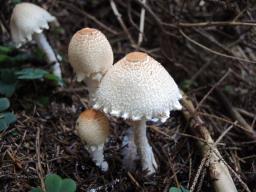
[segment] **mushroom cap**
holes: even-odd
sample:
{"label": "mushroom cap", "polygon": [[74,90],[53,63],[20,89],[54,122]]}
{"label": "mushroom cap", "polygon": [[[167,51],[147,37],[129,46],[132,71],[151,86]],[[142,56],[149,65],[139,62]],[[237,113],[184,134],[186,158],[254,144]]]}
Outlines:
{"label": "mushroom cap", "polygon": [[107,118],[104,113],[91,109],[90,109],[81,113],[76,123],[76,130],[77,134],[81,139],[82,141],[88,145],[94,145],[96,146],[105,143],[108,136],[110,132],[110,127],[109,122]]}
{"label": "mushroom cap", "polygon": [[179,110],[182,108],[179,102],[181,96],[178,87],[173,79],[161,64],[145,53],[139,52],[133,52],[128,54],[114,65],[105,75],[102,79],[99,87],[96,93],[93,107],[96,109],[103,109],[103,111],[117,117],[121,117],[124,119],[130,119],[134,121],[143,119],[152,120],[160,120],[163,122],[167,120],[169,116],[169,111],[174,110]]}
{"label": "mushroom cap", "polygon": [[100,73],[101,75],[105,74],[108,69],[112,66],[113,62],[113,52],[111,46],[109,42],[103,33],[96,29],[90,28],[83,28],[75,33],[72,38],[70,42],[68,50],[68,54],[69,60],[73,68],[76,73],[78,81],[82,81],[86,77],[94,76]]}
{"label": "mushroom cap", "polygon": [[23,44],[28,41],[31,41],[33,33],[40,33],[45,29],[49,29],[49,27],[48,22],[52,22],[57,19],[49,13],[44,9],[38,6],[31,3],[18,3],[14,8],[11,17],[10,23],[11,35],[13,40],[17,46],[18,47],[19,47]]}

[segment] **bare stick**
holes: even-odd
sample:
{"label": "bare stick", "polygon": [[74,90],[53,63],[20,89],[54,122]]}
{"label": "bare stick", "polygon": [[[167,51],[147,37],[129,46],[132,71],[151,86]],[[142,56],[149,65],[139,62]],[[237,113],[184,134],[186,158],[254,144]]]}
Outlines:
{"label": "bare stick", "polygon": [[224,79],[228,76],[231,70],[229,69],[217,83],[211,88],[199,103],[196,108],[196,112],[202,104],[206,99],[212,92],[215,88],[219,86]]}
{"label": "bare stick", "polygon": [[248,136],[253,137],[255,140],[256,136],[256,135],[253,129],[240,114],[232,105],[226,97],[223,92],[219,91],[220,90],[215,90],[218,97],[221,101],[223,105],[227,111],[233,119],[238,121],[248,132],[245,132]]}
{"label": "bare stick", "polygon": [[207,50],[207,51],[216,55],[232,59],[245,62],[252,63],[256,63],[256,61],[252,61],[247,59],[244,59],[242,58],[229,55],[216,51],[210,48],[205,46],[206,45],[203,45],[200,43],[194,40],[184,33],[184,31],[180,29],[179,31],[182,35],[184,37],[189,41],[194,44],[205,50]]}
{"label": "bare stick", "polygon": [[122,18],[122,16],[119,12],[114,1],[115,0],[110,0],[110,4],[112,9],[114,13],[117,18],[117,19],[119,22],[125,33],[127,34],[128,38],[129,39],[131,44],[134,45],[135,45],[135,42],[132,37],[128,30],[128,29],[124,22]]}
{"label": "bare stick", "polygon": [[38,177],[40,178],[41,188],[45,191],[46,188],[45,187],[44,181],[43,177],[44,173],[41,162],[40,147],[40,127],[37,127],[36,140],[35,142],[36,146],[36,153],[37,163],[37,167],[36,165],[37,169]]}
{"label": "bare stick", "polygon": [[234,21],[210,21],[206,22],[192,23],[181,23],[173,24],[163,23],[163,25],[173,27],[176,25],[178,27],[202,27],[219,26],[240,26],[251,27],[256,26],[256,23],[253,21],[244,22]]}
{"label": "bare stick", "polygon": [[195,112],[196,112],[195,108],[192,103],[187,97],[185,94],[182,99],[181,102],[185,109],[182,111],[184,116],[189,123],[190,125],[191,132],[196,136],[205,140],[206,143],[199,141],[198,140],[198,145],[201,150],[203,158],[204,157],[208,156],[209,150],[215,151],[210,154],[209,159],[209,172],[211,177],[213,181],[213,185],[215,189],[216,192],[238,192],[227,167],[221,160],[222,158],[217,148],[214,144],[214,142],[202,119],[198,116],[195,116]]}
{"label": "bare stick", "polygon": [[[145,10],[143,6],[141,9],[140,21],[139,32],[138,42],[138,46],[140,46],[143,40],[144,32],[145,17]],[[145,4],[146,4],[146,0],[142,0],[142,3]]]}

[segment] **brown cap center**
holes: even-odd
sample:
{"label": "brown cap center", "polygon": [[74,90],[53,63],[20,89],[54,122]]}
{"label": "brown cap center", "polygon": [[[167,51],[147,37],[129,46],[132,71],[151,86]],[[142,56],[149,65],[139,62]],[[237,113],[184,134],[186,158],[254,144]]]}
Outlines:
{"label": "brown cap center", "polygon": [[141,62],[146,60],[147,56],[147,54],[142,52],[133,52],[128,54],[127,54],[125,58],[126,58],[127,61],[132,62]]}
{"label": "brown cap center", "polygon": [[97,111],[92,109],[88,109],[90,110],[87,110],[81,113],[80,116],[82,119],[96,119],[97,115]]}
{"label": "brown cap center", "polygon": [[79,29],[78,34],[83,35],[91,35],[97,31],[96,29],[90,28],[84,28],[80,30]]}

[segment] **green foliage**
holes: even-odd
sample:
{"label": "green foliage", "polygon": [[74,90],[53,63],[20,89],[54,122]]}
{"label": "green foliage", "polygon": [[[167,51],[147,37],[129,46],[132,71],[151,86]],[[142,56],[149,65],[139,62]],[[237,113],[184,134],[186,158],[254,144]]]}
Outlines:
{"label": "green foliage", "polygon": [[10,104],[9,100],[6,98],[0,98],[0,112],[1,112],[9,108]]}
{"label": "green foliage", "polygon": [[[50,174],[46,176],[45,180],[46,192],[75,192],[76,190],[76,183],[71,179],[65,178],[67,179],[62,179],[59,175],[55,174]],[[29,191],[31,192],[43,192],[43,190],[38,187],[39,188],[35,188],[31,190]]]}
{"label": "green foliage", "polygon": [[11,0],[11,3],[16,4],[23,2],[20,0]]}
{"label": "green foliage", "polygon": [[190,191],[186,189],[182,186],[178,188],[176,187],[171,187],[169,190],[169,192],[188,192]]}
{"label": "green foliage", "polygon": [[13,47],[9,47],[0,45],[0,54],[7,54],[11,53],[14,49]]}
{"label": "green foliage", "polygon": [[15,70],[13,69],[1,69],[0,74],[0,94],[4,95],[4,96],[8,97],[12,96],[16,88],[17,82],[17,78],[15,74]]}
{"label": "green foliage", "polygon": [[40,69],[26,68],[24,69],[23,69],[19,71],[16,72],[15,74],[16,74],[18,79],[29,80],[42,79],[47,73],[48,75],[48,72],[44,70]]}
{"label": "green foliage", "polygon": [[231,85],[225,85],[224,89],[223,89],[226,93],[230,94],[234,94],[235,92],[234,87]]}
{"label": "green foliage", "polygon": [[5,110],[7,110],[9,108],[10,104],[9,100],[6,98],[0,98],[0,131],[2,131],[8,128],[10,124],[15,122],[16,120],[16,116],[13,114],[9,112],[5,112]]}
{"label": "green foliage", "polygon": [[181,89],[185,91],[188,90],[193,86],[197,86],[197,83],[193,81],[189,80],[185,80],[181,82]]}
{"label": "green foliage", "polygon": [[[32,55],[27,53],[23,53],[17,50],[13,47],[0,45],[0,94],[5,96],[6,97],[11,97],[14,93],[17,88],[17,85],[25,82],[22,80],[31,80],[44,79],[49,81],[54,82],[55,85],[63,84],[62,80],[60,80],[56,75],[52,74],[47,71],[40,69],[29,68],[19,69],[21,68],[20,63],[33,59],[35,59],[31,56]],[[36,52],[37,54],[37,59],[43,59],[40,52]]]}

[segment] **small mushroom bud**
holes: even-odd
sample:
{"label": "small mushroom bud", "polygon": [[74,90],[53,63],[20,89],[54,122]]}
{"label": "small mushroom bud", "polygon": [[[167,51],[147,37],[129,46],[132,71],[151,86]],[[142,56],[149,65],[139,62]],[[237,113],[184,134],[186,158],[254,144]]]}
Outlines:
{"label": "small mushroom bud", "polygon": [[104,144],[106,141],[109,135],[110,131],[110,127],[109,122],[107,118],[104,113],[91,109],[90,109],[81,113],[76,123],[76,133],[80,138],[85,146],[85,148],[89,153],[94,163],[103,171],[107,171],[108,169],[108,163],[104,160],[104,156],[103,152]]}
{"label": "small mushroom bud", "polygon": [[10,22],[11,35],[13,40],[17,47],[19,47],[23,44],[34,39],[38,45],[40,49],[44,52],[47,58],[49,64],[53,64],[52,71],[57,77],[62,78],[60,64],[55,53],[50,45],[47,40],[43,32],[44,29],[49,29],[48,23],[56,22],[56,18],[48,12],[42,8],[34,4],[25,2],[24,3],[20,3],[15,6],[12,13],[11,17]]}

